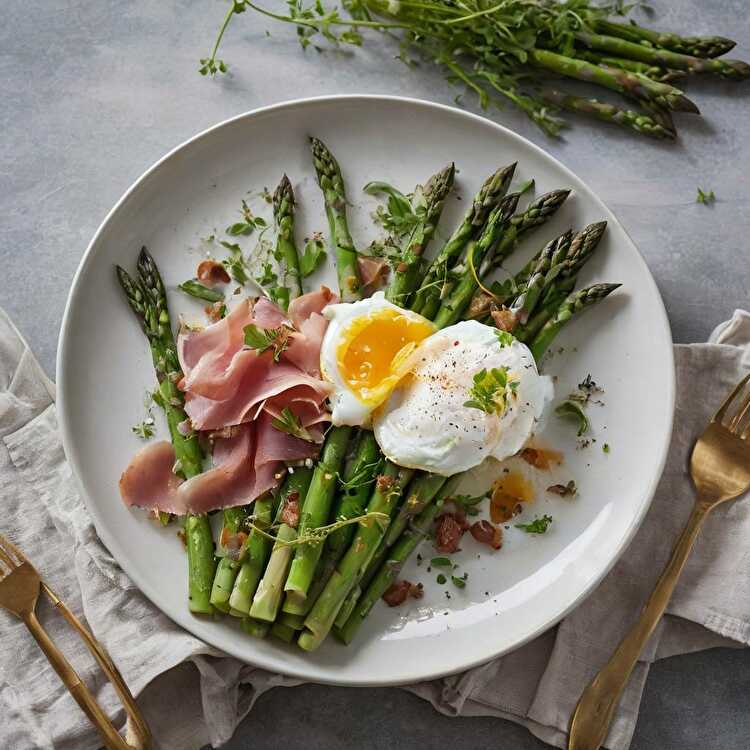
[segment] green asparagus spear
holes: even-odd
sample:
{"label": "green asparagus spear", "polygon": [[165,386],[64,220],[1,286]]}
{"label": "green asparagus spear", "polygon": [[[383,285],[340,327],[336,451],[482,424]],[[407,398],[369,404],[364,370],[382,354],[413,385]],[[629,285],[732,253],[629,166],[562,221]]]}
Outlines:
{"label": "green asparagus spear", "polygon": [[487,178],[473,200],[461,223],[441,249],[430,265],[410,308],[430,319],[434,318],[440,306],[441,288],[448,273],[458,260],[469,241],[475,238],[485,224],[490,213],[506,195],[516,168],[516,163],[499,169]]}
{"label": "green asparagus spear", "polygon": [[357,261],[357,255],[351,235],[349,231],[346,213],[347,203],[343,178],[337,161],[328,148],[318,138],[311,138],[311,149],[313,161],[319,185],[323,193],[326,211],[329,223],[332,245],[335,250],[336,264],[341,298],[343,302],[352,302],[361,298],[361,286]]}
{"label": "green asparagus spear", "polygon": [[579,59],[568,58],[548,50],[535,49],[529,52],[529,61],[542,68],[569,77],[594,83],[639,100],[651,100],[670,110],[699,113],[697,106],[679,90],[668,84],[653,81],[645,76],[614,68],[604,68]]}
{"label": "green asparagus spear", "polygon": [[580,31],[575,34],[576,41],[581,42],[590,48],[653,65],[660,65],[668,68],[687,71],[692,74],[703,73],[713,73],[732,80],[742,80],[750,77],[750,65],[740,60],[701,58],[635,43],[616,37],[599,34],[592,34]]}
{"label": "green asparagus spear", "polygon": [[[176,457],[176,472],[188,479],[202,472],[203,456],[195,432],[183,435],[179,426],[188,420],[183,407],[184,397],[176,385],[181,375],[167,303],[166,290],[155,262],[147,250],[143,247],[137,262],[139,280],[132,279],[122,267],[116,267],[119,282],[133,311],[136,315],[149,342],[158,383],[158,403],[165,412]],[[210,596],[215,567],[213,538],[207,516],[188,514],[185,525],[189,574],[189,608],[192,613],[209,614],[213,612]]]}
{"label": "green asparagus spear", "polygon": [[281,265],[283,284],[287,291],[281,301],[285,310],[288,306],[288,302],[302,294],[301,279],[298,254],[294,239],[294,219],[295,201],[292,186],[286,174],[284,174],[273,195],[273,212],[277,233],[275,257]]}
{"label": "green asparagus spear", "polygon": [[443,328],[456,322],[462,317],[478,287],[477,270],[484,258],[490,254],[498,241],[509,228],[512,215],[518,201],[518,194],[512,194],[503,199],[495,210],[491,214],[479,239],[475,242],[470,242],[467,248],[467,259],[469,266],[465,271],[449,297],[443,304],[437,314],[434,321],[438,328]]}
{"label": "green asparagus spear", "polygon": [[521,324],[526,323],[540,298],[545,290],[560,273],[563,260],[567,257],[573,237],[573,230],[569,230],[551,241],[544,247],[524,288],[516,298],[510,309]]}
{"label": "green asparagus spear", "polygon": [[530,348],[537,362],[539,361],[553,340],[568,321],[576,314],[588,307],[599,302],[620,286],[620,284],[597,284],[570,294],[560,306],[555,314],[545,325],[530,344]]}
{"label": "green asparagus spear", "polygon": [[403,250],[401,259],[394,269],[392,279],[386,292],[387,299],[403,307],[407,307],[410,296],[422,277],[423,254],[434,234],[441,215],[445,201],[453,185],[455,174],[455,165],[452,163],[428,180],[423,189],[424,211],[422,220],[412,229],[403,245]]}
{"label": "green asparagus spear", "polygon": [[246,616],[242,621],[242,628],[247,634],[257,638],[264,638],[268,635],[270,627],[268,623],[258,621]]}
{"label": "green asparagus spear", "polygon": [[[220,558],[217,566],[212,588],[210,600],[213,605],[222,612],[229,612],[229,601],[235,580],[242,564],[240,557],[233,558],[228,551],[224,549],[224,556]],[[223,510],[223,520],[222,539],[225,533],[230,536],[236,535],[240,531],[247,514],[244,507],[233,507]]]}
{"label": "green asparagus spear", "polygon": [[524,211],[512,217],[508,227],[494,252],[487,256],[479,268],[479,275],[482,279],[491,269],[500,267],[505,259],[515,250],[522,239],[532,230],[542,225],[552,218],[570,195],[570,189],[563,189],[550,191],[537,198],[528,205]]}
{"label": "green asparagus spear", "polygon": [[406,500],[401,506],[363,572],[359,584],[362,588],[366,587],[388,557],[390,548],[395,544],[416,516],[439,495],[442,488],[446,482],[446,478],[437,475],[424,473],[419,475],[409,486]]}
{"label": "green asparagus spear", "polygon": [[[374,482],[382,467],[383,459],[373,432],[365,429],[344,474],[344,485],[338,496],[334,517],[335,521],[345,520],[359,516],[364,513]],[[326,553],[336,561],[342,556],[350,544],[355,532],[353,524],[338,529],[329,535],[326,541]]]}
{"label": "green asparagus spear", "polygon": [[[305,628],[297,641],[301,648],[309,651],[317,648],[329,632],[340,606],[363,570],[370,556],[383,536],[385,530],[378,523],[363,522],[358,525],[355,539],[333,573],[325,588],[316,601],[305,621]],[[402,492],[401,475],[402,469],[394,464],[387,462],[383,472],[378,478],[375,491],[368,506],[368,512],[376,511],[390,516]]]}
{"label": "green asparagus spear", "polygon": [[279,526],[276,533],[277,541],[274,545],[263,576],[258,585],[249,612],[253,619],[271,622],[275,620],[280,608],[283,595],[283,588],[291,561],[292,547],[285,543],[297,539],[297,531],[295,527],[283,521],[283,512],[288,502],[296,503],[302,508],[312,477],[312,470],[305,468],[295,468],[293,472],[288,473],[280,491],[280,500],[275,521]]}
{"label": "green asparagus spear", "polygon": [[733,49],[736,43],[729,39],[718,36],[701,37],[697,36],[683,37],[673,33],[655,31],[632,24],[624,24],[602,20],[594,23],[595,30],[600,33],[622,38],[635,43],[639,43],[676,52],[701,58],[712,58],[721,56]]}
{"label": "green asparagus spear", "polygon": [[[316,466],[303,508],[298,533],[302,534],[309,528],[317,528],[327,522],[335,493],[337,482],[336,477],[342,466],[352,428],[347,426],[332,427],[328,435],[319,460]],[[286,592],[294,592],[297,598],[305,599],[313,577],[314,572],[322,551],[322,544],[299,546],[296,550],[285,586]]]}
{"label": "green asparagus spear", "polygon": [[446,482],[435,501],[426,506],[404,532],[389,553],[387,563],[382,566],[357,604],[345,625],[341,628],[335,629],[334,632],[344,643],[349,644],[353,639],[362,622],[377,601],[393,583],[403,565],[419,544],[428,534],[432,523],[442,507],[444,501],[453,493],[458,482],[458,477],[454,477]]}
{"label": "green asparagus spear", "polygon": [[638,73],[656,81],[667,83],[685,78],[687,74],[685,71],[675,70],[630,59],[612,56],[604,53],[583,48],[577,48],[574,53],[575,57],[597,65],[618,68],[634,73]]}
{"label": "green asparagus spear", "polygon": [[571,94],[554,89],[545,88],[540,92],[540,96],[549,103],[567,110],[612,123],[648,136],[659,139],[675,139],[676,131],[673,124],[670,128],[664,120],[660,121],[648,113],[618,107],[612,104]]}
{"label": "green asparagus spear", "polygon": [[271,526],[273,520],[275,500],[271,493],[267,493],[253,501],[251,517],[254,526],[250,531],[242,552],[243,562],[236,576],[229,600],[230,613],[234,616],[241,617],[248,615],[253,598],[271,552],[272,541],[264,534],[260,533],[259,529],[265,531]]}

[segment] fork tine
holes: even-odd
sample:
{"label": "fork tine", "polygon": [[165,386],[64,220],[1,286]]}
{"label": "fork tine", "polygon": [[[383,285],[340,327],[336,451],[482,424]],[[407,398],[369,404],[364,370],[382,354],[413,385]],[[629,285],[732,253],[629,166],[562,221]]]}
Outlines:
{"label": "fork tine", "polygon": [[11,557],[6,551],[0,543],[0,560],[12,571],[19,565]]}
{"label": "fork tine", "polygon": [[750,379],[750,373],[748,373],[738,384],[724,401],[717,411],[713,418],[712,422],[722,423],[729,407],[743,390]]}
{"label": "fork tine", "polygon": [[0,549],[4,549],[9,554],[13,554],[17,560],[17,564],[22,564],[29,561],[24,554],[10,539],[1,534],[0,535]]}
{"label": "fork tine", "polygon": [[742,427],[746,417],[750,411],[750,392],[745,398],[743,403],[734,417],[730,420],[729,429],[735,434],[739,435],[743,432]]}

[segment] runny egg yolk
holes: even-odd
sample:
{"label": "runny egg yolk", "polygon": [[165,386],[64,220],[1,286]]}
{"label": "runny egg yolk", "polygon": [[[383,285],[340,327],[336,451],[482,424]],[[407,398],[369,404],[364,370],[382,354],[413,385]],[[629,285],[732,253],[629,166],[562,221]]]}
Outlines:
{"label": "runny egg yolk", "polygon": [[429,321],[408,316],[396,310],[385,308],[353,320],[345,332],[336,352],[339,373],[359,400],[367,404],[377,405],[382,403],[406,372],[409,364],[409,356],[420,342],[435,331],[435,327]]}

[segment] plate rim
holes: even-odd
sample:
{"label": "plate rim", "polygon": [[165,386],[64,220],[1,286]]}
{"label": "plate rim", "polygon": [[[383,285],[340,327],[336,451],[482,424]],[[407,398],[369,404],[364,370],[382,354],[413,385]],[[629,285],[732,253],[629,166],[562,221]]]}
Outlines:
{"label": "plate rim", "polygon": [[[82,499],[101,540],[117,562],[138,588],[163,615],[195,637],[243,662],[286,675],[323,684],[366,687],[393,686],[440,678],[476,667],[514,651],[557,624],[592,593],[625,552],[648,512],[664,470],[673,432],[676,391],[676,375],[672,334],[664,302],[655,280],[640,250],[616,215],[584,180],[549,152],[511,129],[486,117],[451,106],[414,97],[365,93],[325,95],[297,98],[255,108],[223,120],[182,141],[143,171],[106,214],[90,240],[73,276],[64,309],[58,340],[55,374],[57,389],[56,409],[63,448]],[[200,619],[190,616],[188,611],[176,619],[158,604],[158,595],[131,565],[124,549],[108,531],[95,503],[88,497],[79,474],[73,435],[67,419],[66,382],[67,339],[71,338],[70,321],[82,274],[91,261],[96,246],[111,220],[142,184],[179,153],[215,132],[236,122],[272,112],[318,104],[366,102],[393,102],[447,113],[487,126],[531,149],[584,187],[590,196],[614,221],[630,242],[655,294],[659,315],[658,326],[669,342],[666,357],[670,372],[666,397],[670,415],[655,473],[643,493],[643,501],[610,559],[573,600],[524,637],[483,657],[469,660],[457,667],[449,669],[431,669],[392,679],[386,677],[337,679],[318,672],[318,665],[308,661],[309,669],[290,667],[283,662],[284,649],[278,648],[278,656],[270,657],[260,653],[251,662],[242,650],[221,645]]]}

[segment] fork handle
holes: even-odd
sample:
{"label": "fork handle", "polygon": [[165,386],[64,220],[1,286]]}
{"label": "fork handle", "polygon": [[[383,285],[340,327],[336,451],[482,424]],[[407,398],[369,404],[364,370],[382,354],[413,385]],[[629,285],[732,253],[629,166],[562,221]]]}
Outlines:
{"label": "fork handle", "polygon": [[598,750],[606,738],[616,708],[624,688],[644,646],[664,613],[702,524],[710,510],[710,505],[699,501],[694,507],[690,517],[672,552],[671,557],[638,619],[623,639],[610,659],[584,691],[573,714],[570,728],[568,750]]}
{"label": "fork handle", "polygon": [[46,632],[33,611],[23,616],[24,622],[51,664],[73,697],[84,712],[99,731],[108,750],[132,750],[131,746],[127,744],[111,724],[109,719],[68,661]]}

